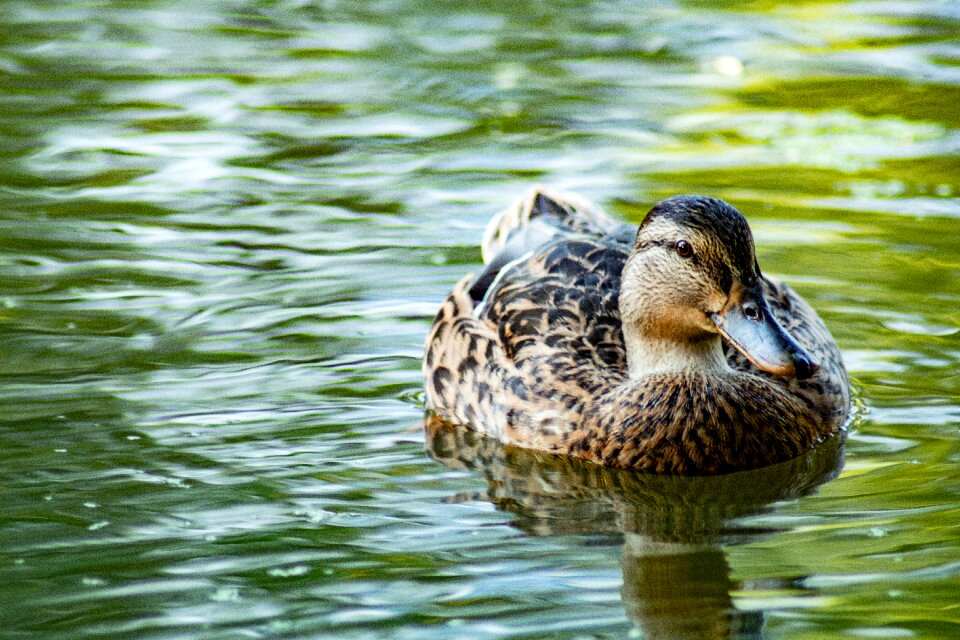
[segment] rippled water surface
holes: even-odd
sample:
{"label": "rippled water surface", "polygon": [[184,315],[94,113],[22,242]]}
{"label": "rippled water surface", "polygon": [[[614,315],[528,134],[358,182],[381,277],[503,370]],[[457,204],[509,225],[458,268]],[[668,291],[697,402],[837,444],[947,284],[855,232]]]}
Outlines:
{"label": "rippled water surface", "polygon": [[[951,638],[960,636],[960,72],[960,5],[956,2],[372,2],[371,1],[4,2],[0,10],[0,468],[4,477],[0,535],[0,617],[9,638],[618,638],[622,637]],[[689,481],[616,473],[502,449],[472,436],[432,427],[424,437],[419,366],[422,340],[435,309],[454,281],[480,262],[478,242],[487,218],[535,182],[581,193],[634,223],[660,198],[685,191],[718,195],[741,207],[753,225],[764,270],[787,279],[818,308],[840,343],[865,412],[841,451],[835,444],[786,468],[737,477]]]}

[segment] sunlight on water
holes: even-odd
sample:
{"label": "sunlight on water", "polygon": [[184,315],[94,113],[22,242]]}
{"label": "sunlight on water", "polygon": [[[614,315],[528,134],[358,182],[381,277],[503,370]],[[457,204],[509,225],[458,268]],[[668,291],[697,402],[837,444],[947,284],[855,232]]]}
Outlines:
{"label": "sunlight on water", "polygon": [[[960,5],[955,2],[747,2],[444,3],[262,0],[105,2],[6,3],[0,47],[0,335],[4,364],[0,387],[5,503],[0,551],[0,612],[16,638],[561,638],[606,637],[947,638],[959,634],[960,352],[960,128]],[[864,409],[843,450],[835,443],[796,463],[740,477],[687,481],[605,471],[499,447],[469,434],[423,430],[420,345],[439,302],[457,279],[480,264],[479,242],[486,219],[535,182],[576,191],[634,224],[663,196],[694,192],[724,197],[747,213],[764,270],[787,280],[820,311],[840,344]]]}

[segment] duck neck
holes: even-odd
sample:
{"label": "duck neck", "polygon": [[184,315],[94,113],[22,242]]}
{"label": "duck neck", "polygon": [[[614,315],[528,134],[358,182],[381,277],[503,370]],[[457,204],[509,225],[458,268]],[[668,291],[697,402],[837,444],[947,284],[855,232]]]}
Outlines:
{"label": "duck neck", "polygon": [[629,378],[635,379],[652,374],[686,372],[717,373],[729,372],[731,369],[723,353],[722,344],[719,336],[713,335],[697,340],[678,340],[667,338],[647,336],[630,331],[625,328],[624,334]]}

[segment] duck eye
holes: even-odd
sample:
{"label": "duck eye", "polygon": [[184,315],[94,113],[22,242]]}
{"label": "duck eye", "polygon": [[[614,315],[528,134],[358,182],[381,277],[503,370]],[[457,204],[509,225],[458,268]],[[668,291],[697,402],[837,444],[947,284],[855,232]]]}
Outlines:
{"label": "duck eye", "polygon": [[745,316],[750,319],[758,322],[761,318],[761,314],[758,308],[752,305],[748,305],[743,307],[743,311]]}
{"label": "duck eye", "polygon": [[674,249],[679,256],[683,258],[690,258],[693,254],[693,246],[687,241],[682,239],[675,242]]}

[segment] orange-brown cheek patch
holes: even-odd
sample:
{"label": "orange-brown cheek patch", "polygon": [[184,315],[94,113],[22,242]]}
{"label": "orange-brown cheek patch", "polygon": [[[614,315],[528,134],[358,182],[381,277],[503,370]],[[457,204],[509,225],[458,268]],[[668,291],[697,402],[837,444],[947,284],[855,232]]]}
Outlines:
{"label": "orange-brown cheek patch", "polygon": [[718,291],[707,296],[705,301],[706,307],[702,310],[709,313],[715,313],[724,309],[727,305],[729,301],[728,296]]}
{"label": "orange-brown cheek patch", "polygon": [[716,329],[710,321],[700,310],[687,306],[674,305],[662,308],[662,312],[658,315],[656,325],[647,327],[647,334],[678,341],[694,340],[706,333],[716,333]]}

